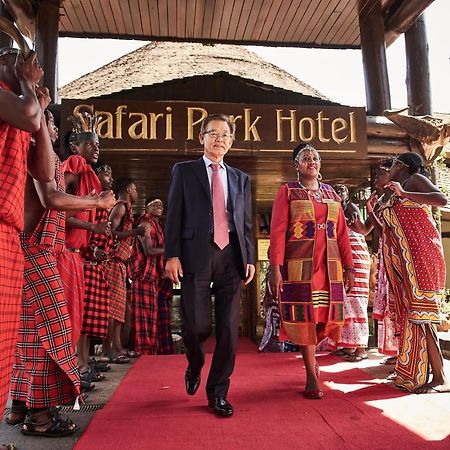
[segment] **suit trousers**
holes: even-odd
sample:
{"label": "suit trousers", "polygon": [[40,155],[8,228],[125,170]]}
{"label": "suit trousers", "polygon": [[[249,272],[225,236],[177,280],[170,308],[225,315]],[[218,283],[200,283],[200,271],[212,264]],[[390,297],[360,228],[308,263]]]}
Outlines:
{"label": "suit trousers", "polygon": [[215,295],[215,325],[216,345],[206,386],[206,391],[208,399],[220,396],[226,397],[229,389],[231,375],[234,368],[240,316],[240,303],[242,292],[242,281],[239,270],[240,265],[237,239],[234,234],[230,232],[230,243],[221,251],[212,241],[208,254],[208,268],[206,272],[190,273],[184,273],[181,285],[181,311],[183,322],[183,338],[187,351],[187,358],[191,372],[196,375],[200,373],[205,361],[205,355],[203,345],[204,341],[210,336],[212,328],[212,311],[211,294]]}

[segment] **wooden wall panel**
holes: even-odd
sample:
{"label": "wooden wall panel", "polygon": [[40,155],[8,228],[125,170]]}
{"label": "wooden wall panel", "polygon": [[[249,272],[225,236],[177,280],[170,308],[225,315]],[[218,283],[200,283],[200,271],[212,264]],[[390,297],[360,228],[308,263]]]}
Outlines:
{"label": "wooden wall panel", "polygon": [[82,37],[123,37],[128,36],[133,39],[165,39],[205,41],[215,41],[259,44],[305,46],[312,45],[335,46],[345,48],[358,46],[359,38],[359,24],[356,12],[356,0],[63,0],[61,9],[60,32],[61,36]]}
{"label": "wooden wall panel", "polygon": [[147,0],[139,0],[139,13],[141,21],[142,31],[143,35],[147,35],[148,36],[152,35],[150,16],[149,8]]}
{"label": "wooden wall panel", "polygon": [[110,0],[111,6],[113,12],[115,25],[116,25],[116,33],[122,35],[126,34],[127,31],[125,26],[124,19],[122,14],[122,10],[121,6],[122,0]]}
{"label": "wooden wall panel", "polygon": [[99,9],[104,17],[105,21],[106,27],[109,33],[117,32],[117,28],[115,22],[113,11],[111,7],[111,4],[109,0],[100,0],[99,3],[100,6]]}

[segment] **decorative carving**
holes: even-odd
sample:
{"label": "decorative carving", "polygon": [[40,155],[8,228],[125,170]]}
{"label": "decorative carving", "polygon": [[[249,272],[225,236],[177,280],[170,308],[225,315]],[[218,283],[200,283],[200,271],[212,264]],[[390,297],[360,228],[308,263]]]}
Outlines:
{"label": "decorative carving", "polygon": [[450,118],[446,119],[428,115],[424,116],[411,116],[405,113],[406,109],[396,111],[388,110],[384,111],[384,115],[390,120],[405,131],[411,137],[411,150],[417,150],[429,165],[438,157],[442,150],[442,148],[450,142]]}

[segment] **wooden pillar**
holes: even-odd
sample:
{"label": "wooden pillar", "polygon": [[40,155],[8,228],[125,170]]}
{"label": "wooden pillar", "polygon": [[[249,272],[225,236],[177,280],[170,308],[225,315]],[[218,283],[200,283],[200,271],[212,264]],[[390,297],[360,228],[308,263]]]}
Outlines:
{"label": "wooden pillar", "polygon": [[59,14],[60,0],[46,0],[40,2],[37,16],[36,39],[36,50],[41,65],[44,71],[44,77],[41,84],[49,89],[52,102],[57,102],[57,50],[59,26]]}
{"label": "wooden pillar", "polygon": [[[12,45],[13,41],[7,33],[0,32],[0,48],[13,46]],[[0,16],[3,17],[7,18],[8,20],[12,20],[11,16],[5,6],[3,2],[0,0]]]}
{"label": "wooden pillar", "polygon": [[358,8],[360,32],[366,95],[367,111],[369,115],[381,115],[385,109],[390,109],[391,105],[390,92],[387,67],[385,41],[385,32],[380,0],[358,0]]}
{"label": "wooden pillar", "polygon": [[406,78],[409,115],[421,115],[432,114],[432,109],[429,65],[428,54],[428,46],[424,16],[423,13],[410,28],[405,33],[406,66],[407,74]]}

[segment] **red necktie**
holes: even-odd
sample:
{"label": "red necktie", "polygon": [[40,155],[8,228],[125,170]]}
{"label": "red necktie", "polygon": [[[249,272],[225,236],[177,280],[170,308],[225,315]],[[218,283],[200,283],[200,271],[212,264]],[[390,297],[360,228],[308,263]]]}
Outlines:
{"label": "red necktie", "polygon": [[214,241],[219,248],[222,249],[228,245],[229,241],[227,215],[225,205],[225,200],[223,187],[219,173],[220,165],[218,164],[211,164],[213,172],[212,179],[212,199],[213,207],[214,229]]}

